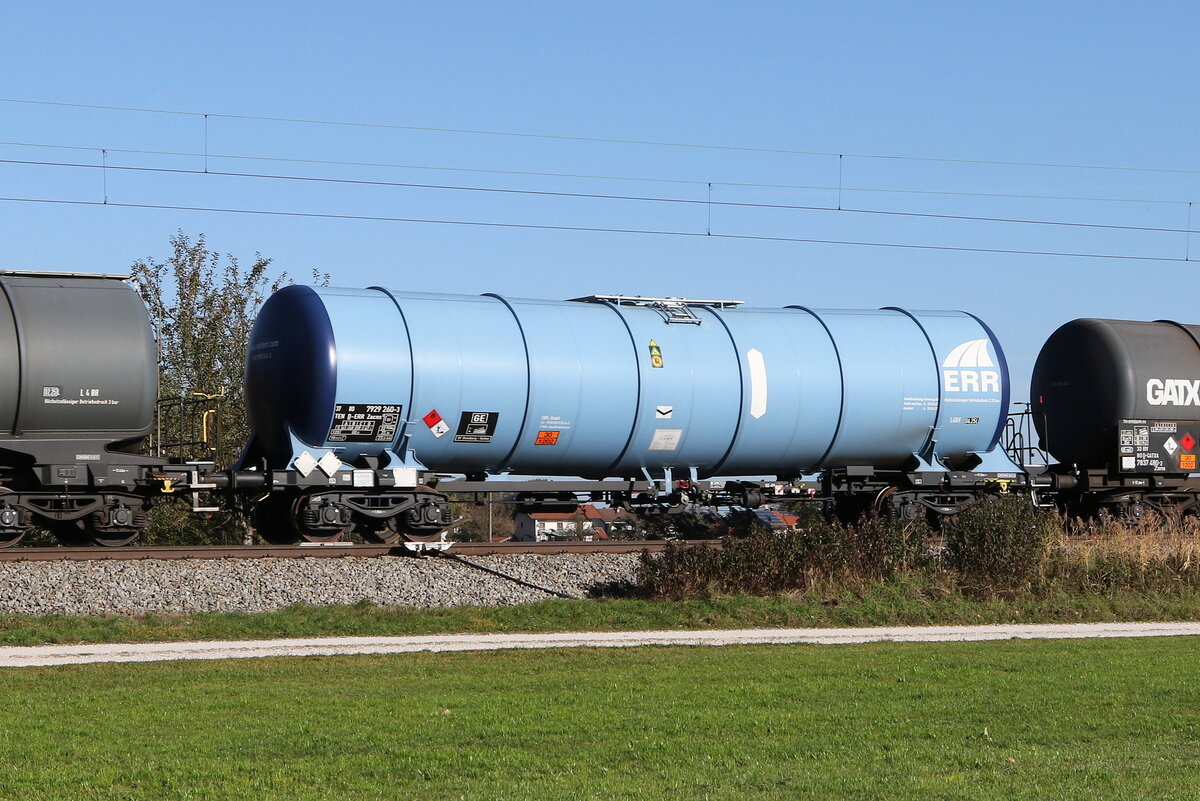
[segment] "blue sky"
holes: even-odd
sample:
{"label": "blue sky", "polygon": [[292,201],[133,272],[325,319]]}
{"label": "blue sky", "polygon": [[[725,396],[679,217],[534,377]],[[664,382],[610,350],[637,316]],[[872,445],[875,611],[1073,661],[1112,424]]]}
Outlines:
{"label": "blue sky", "polygon": [[[632,3],[46,3],[7,8],[0,41],[3,98],[193,112],[173,115],[0,102],[0,142],[0,174],[0,197],[113,203],[106,206],[0,201],[0,266],[119,273],[140,257],[165,257],[172,232],[205,233],[211,246],[247,259],[259,250],[295,276],[328,271],[334,284],[555,298],[597,293],[656,294],[742,299],[751,304],[966,309],[987,320],[1007,346],[1016,398],[1024,399],[1037,346],[1059,324],[1081,315],[1199,322],[1191,254],[1200,259],[1200,236],[1187,241],[1189,202],[1200,202],[1196,145],[1199,6],[1187,3]],[[673,236],[132,208],[115,204],[185,206],[315,214],[667,231]],[[720,149],[237,119],[233,115],[727,146]],[[921,249],[732,238],[728,236],[907,244]],[[482,189],[668,199],[674,202],[486,192]],[[1155,260],[1027,255],[982,250],[1124,255]],[[458,190],[354,184],[347,180],[468,187]],[[220,176],[214,171],[282,175],[328,182]],[[10,162],[108,163],[110,170]],[[1028,163],[1154,168],[1127,170],[1032,166]],[[1054,226],[948,217],[1039,220]]]}

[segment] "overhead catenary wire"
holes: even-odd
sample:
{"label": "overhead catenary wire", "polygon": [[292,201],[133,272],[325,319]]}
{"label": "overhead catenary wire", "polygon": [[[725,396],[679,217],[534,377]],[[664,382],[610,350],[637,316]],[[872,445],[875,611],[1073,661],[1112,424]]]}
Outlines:
{"label": "overhead catenary wire", "polygon": [[[1189,200],[1139,199],[1012,193],[983,193],[930,190],[846,187],[842,167],[846,158],[872,158],[935,162],[1197,174],[1199,170],[909,156],[872,153],[854,154],[801,150],[528,133],[235,114],[0,98],[0,102],[198,117],[203,119],[203,154],[13,142],[9,146],[98,151],[101,164],[0,159],[4,163],[51,167],[103,169],[103,205],[215,212],[316,217],[422,223],[682,236],[711,235],[717,238],[956,251],[1179,262],[1190,261],[1191,204]],[[209,117],[314,125],[344,125],[356,127],[537,138],[823,156],[838,158],[838,187],[648,178],[420,165],[407,165],[210,153],[208,138]],[[442,220],[325,213],[108,202],[107,170],[184,175],[198,174],[257,180],[300,181],[367,186],[383,186],[416,189],[689,205],[706,204],[708,221],[702,234],[691,231],[660,231],[616,227],[504,223],[481,220]],[[764,234],[711,234],[711,213],[713,205],[730,208],[795,210],[927,219],[1187,235],[1184,258],[1124,254],[1002,248],[974,248],[961,246],[807,238]],[[995,216],[969,215],[847,207],[842,200],[845,192],[889,193],[934,196],[1016,198],[1089,202],[1124,202],[1189,205],[1187,228],[1177,228]],[[644,181],[705,186],[705,199],[498,187],[369,180],[257,172],[211,171],[209,157],[320,164],[333,164],[586,179]],[[711,193],[714,186],[837,191],[837,204],[799,204],[714,200]],[[113,165],[108,160],[109,152],[179,156],[202,155],[203,170]],[[95,205],[88,200],[12,198],[11,202],[54,202]]]}
{"label": "overhead catenary wire", "polygon": [[931,196],[1042,200],[1167,205],[1185,206],[1189,201],[1154,198],[1138,198],[1024,193],[972,192],[944,190],[926,190],[863,186],[841,186],[814,184],[790,184],[707,180],[542,171],[492,169],[488,168],[303,158],[244,154],[153,150],[6,141],[0,141],[0,146],[31,148],[115,153],[204,159],[207,165],[207,158],[301,164],[470,173],[593,180],[723,187]]}
{"label": "overhead catenary wire", "polygon": [[224,177],[364,186],[485,193],[700,206],[707,206],[709,211],[708,225],[711,229],[711,210],[713,206],[735,208],[810,211],[961,221],[1099,229],[1120,231],[1189,234],[1191,229],[1018,218],[944,214],[844,207],[839,203],[837,209],[831,206],[711,200],[711,186],[708,199],[699,199],[542,190],[405,182],[241,172],[158,167],[119,166],[103,163],[99,165],[74,162],[55,162],[30,160],[0,159],[0,164],[47,167],[112,170],[129,172]]}
{"label": "overhead catenary wire", "polygon": [[1123,254],[1011,249],[825,239],[728,233],[707,233],[703,231],[689,231],[576,226],[510,222],[398,217],[256,209],[246,209],[142,203],[103,202],[94,200],[77,200],[57,198],[35,198],[0,196],[0,202],[56,204],[78,206],[96,206],[161,210],[256,215],[284,217],[483,227],[514,229],[584,232],[703,238],[790,243],[817,244],[938,251],[1099,259],[1169,263],[1189,263],[1189,258]]}
{"label": "overhead catenary wire", "polygon": [[166,115],[313,125],[336,126],[537,139],[675,148],[682,148],[827,157],[843,157],[867,159],[1063,169],[1099,170],[1200,175],[1200,169],[1188,169],[1095,164],[979,159],[874,153],[846,153],[773,147],[750,146],[570,135],[449,127],[422,126],[371,122],[209,112],[114,105],[91,104],[17,98],[0,98],[0,102],[5,103]]}

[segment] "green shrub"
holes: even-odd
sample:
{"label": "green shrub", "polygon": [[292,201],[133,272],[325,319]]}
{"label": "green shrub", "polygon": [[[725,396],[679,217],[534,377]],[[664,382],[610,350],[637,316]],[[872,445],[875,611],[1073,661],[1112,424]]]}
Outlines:
{"label": "green shrub", "polygon": [[963,510],[946,530],[945,564],[960,574],[965,589],[987,593],[1014,590],[1026,587],[1042,565],[1050,538],[1061,525],[1056,514],[1035,507],[1026,496],[1010,495],[986,497]]}
{"label": "green shrub", "polygon": [[650,598],[683,600],[717,596],[798,594],[822,603],[856,599],[891,587],[904,597],[1010,599],[1018,602],[1059,598],[1105,600],[1117,597],[1191,598],[1200,587],[1200,518],[1152,514],[1141,520],[1066,521],[1053,512],[1034,507],[1026,497],[1013,496],[990,497],[964,510],[944,532],[946,544],[938,560],[931,551],[930,530],[924,525],[870,516],[848,525],[811,518],[796,532],[756,531],[743,539],[725,539],[723,549],[677,543],[658,554],[642,554],[638,593]]}
{"label": "green shrub", "polygon": [[903,522],[883,516],[871,515],[844,529],[846,540],[844,548],[849,572],[856,577],[870,579],[885,579],[906,573],[912,568],[925,565],[929,560],[928,542],[932,533],[929,527],[922,521]]}
{"label": "green shrub", "polygon": [[738,594],[761,595],[810,590],[818,583],[836,579],[888,579],[927,561],[925,542],[930,530],[922,523],[907,523],[872,517],[853,525],[813,520],[795,532],[757,531],[742,539],[726,539],[720,549],[673,544],[658,554],[643,554],[638,580],[649,597],[679,599]]}

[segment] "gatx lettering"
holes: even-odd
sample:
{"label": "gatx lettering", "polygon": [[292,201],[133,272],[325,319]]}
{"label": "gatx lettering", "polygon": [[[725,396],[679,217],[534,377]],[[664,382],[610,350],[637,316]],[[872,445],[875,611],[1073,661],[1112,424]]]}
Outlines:
{"label": "gatx lettering", "polygon": [[1146,400],[1150,405],[1159,406],[1167,405],[1184,406],[1192,405],[1200,407],[1200,380],[1172,379],[1149,379],[1146,384]]}

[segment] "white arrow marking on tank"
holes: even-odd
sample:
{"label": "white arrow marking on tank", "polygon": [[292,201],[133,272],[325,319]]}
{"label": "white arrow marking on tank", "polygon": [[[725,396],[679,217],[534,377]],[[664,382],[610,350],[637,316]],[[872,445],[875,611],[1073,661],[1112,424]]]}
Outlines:
{"label": "white arrow marking on tank", "polygon": [[988,340],[985,338],[964,342],[954,348],[944,362],[943,367],[995,367],[988,350]]}
{"label": "white arrow marking on tank", "polygon": [[761,418],[767,410],[767,396],[768,390],[766,369],[763,355],[758,349],[751,349],[746,353],[750,374],[751,392],[750,413],[753,418]]}
{"label": "white arrow marking on tank", "polygon": [[995,366],[988,351],[988,339],[979,339],[969,353],[969,362],[964,360],[964,366],[989,367]]}

